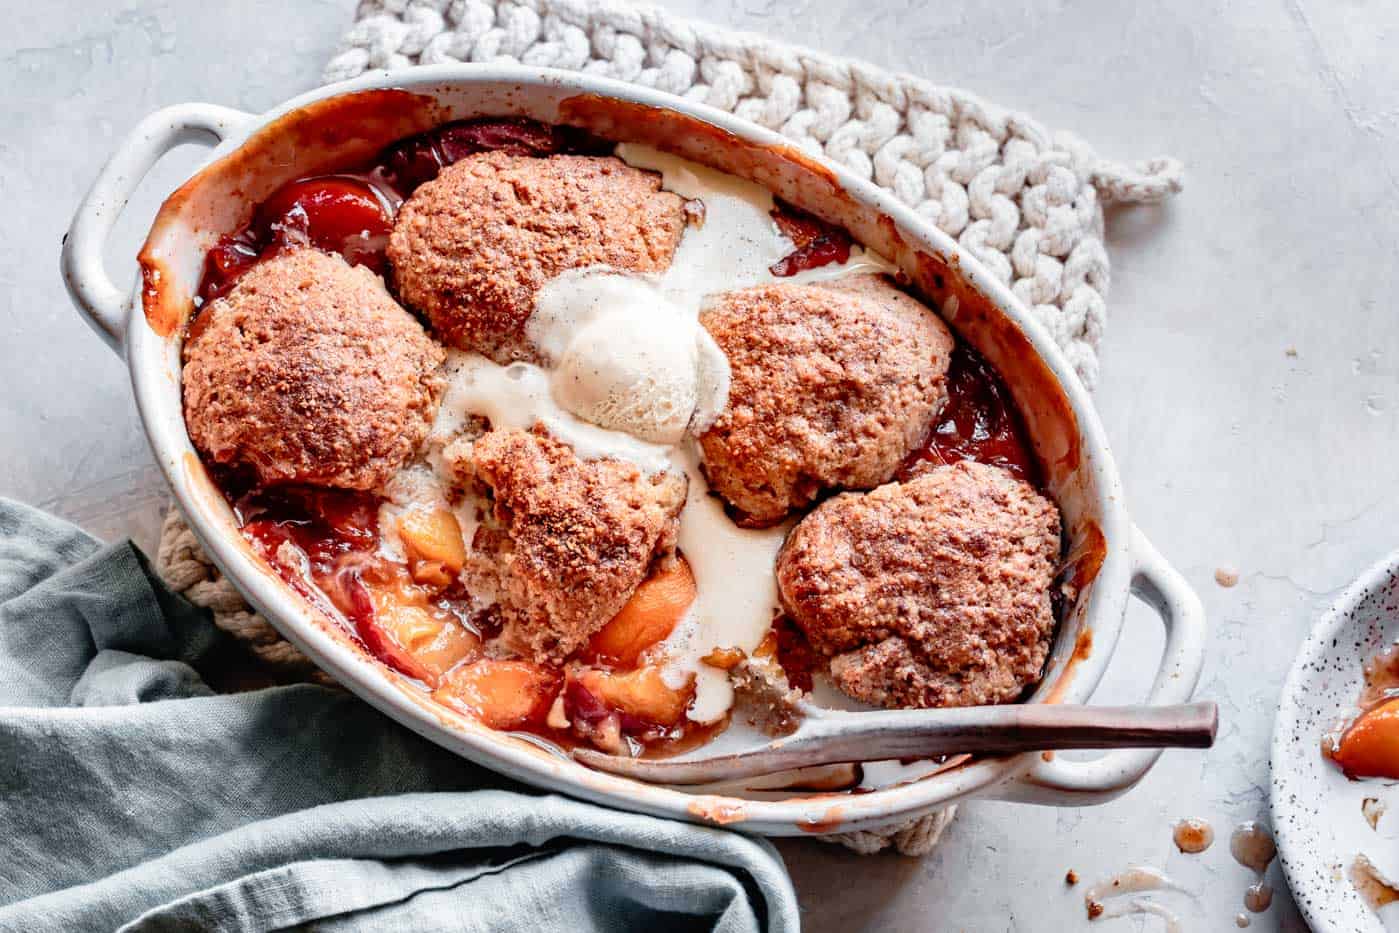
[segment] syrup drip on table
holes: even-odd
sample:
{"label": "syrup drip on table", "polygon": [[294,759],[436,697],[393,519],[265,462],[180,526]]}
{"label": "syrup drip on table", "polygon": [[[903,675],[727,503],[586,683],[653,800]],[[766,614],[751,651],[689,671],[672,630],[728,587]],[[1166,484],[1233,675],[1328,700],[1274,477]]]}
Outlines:
{"label": "syrup drip on table", "polygon": [[1266,911],[1271,905],[1273,893],[1272,887],[1265,882],[1259,881],[1249,886],[1245,893],[1244,900],[1245,907],[1251,912],[1258,913]]}
{"label": "syrup drip on table", "polygon": [[1230,848],[1234,859],[1241,865],[1248,868],[1258,875],[1264,874],[1276,855],[1276,847],[1272,837],[1266,828],[1255,821],[1246,821],[1238,826],[1232,834]]}
{"label": "syrup drip on table", "polygon": [[1233,832],[1230,842],[1230,851],[1236,862],[1254,872],[1257,877],[1256,881],[1247,888],[1244,895],[1244,906],[1252,913],[1263,913],[1271,905],[1273,889],[1265,880],[1267,870],[1276,855],[1276,844],[1267,829],[1255,821],[1248,821],[1239,825]]}
{"label": "syrup drip on table", "polygon": [[1200,854],[1210,847],[1214,839],[1214,830],[1206,820],[1195,818],[1186,818],[1177,822],[1173,829],[1173,840],[1180,852],[1188,854]]}

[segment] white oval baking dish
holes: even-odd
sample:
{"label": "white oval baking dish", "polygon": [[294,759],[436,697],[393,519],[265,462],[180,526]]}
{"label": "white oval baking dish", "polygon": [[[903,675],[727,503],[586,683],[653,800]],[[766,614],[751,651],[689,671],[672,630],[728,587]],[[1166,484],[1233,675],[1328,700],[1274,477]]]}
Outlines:
{"label": "white oval baking dish", "polygon": [[[127,358],[139,411],[153,451],[189,523],[216,564],[287,638],[343,684],[380,710],[438,744],[522,781],[627,809],[776,835],[878,828],[975,796],[1058,805],[1104,802],[1134,786],[1155,763],[1159,750],[1116,751],[1086,762],[1033,754],[972,761],[928,777],[859,795],[794,793],[779,799],[724,796],[642,784],[595,772],[439,707],[361,649],[340,627],[295,594],[244,542],[222,497],[211,485],[187,437],[180,400],[180,340],[206,248],[246,220],[252,206],[284,181],[373,154],[395,139],[451,119],[508,114],[583,127],[611,140],[644,142],[765,185],[785,200],[848,228],[858,241],[895,261],[956,331],[998,368],[1016,399],[1069,531],[1070,576],[1081,588],[1058,632],[1045,678],[1028,702],[1086,703],[1114,652],[1129,596],[1137,595],[1157,610],[1167,630],[1166,646],[1147,703],[1184,703],[1195,687],[1203,660],[1205,623],[1199,599],[1128,520],[1117,472],[1090,399],[1057,346],[1009,290],[947,236],[871,184],[796,149],[777,135],[731,115],[669,95],[589,76],[526,67],[453,65],[374,74],[307,93],[259,117],[206,103],[177,105],[150,115],[123,141],[78,209],[65,242],[61,267],[70,293],[99,334]],[[165,202],[140,256],[141,278],[131,292],[114,285],[102,265],[103,246],[127,198],[162,153],[193,139],[218,141],[206,166]]]}

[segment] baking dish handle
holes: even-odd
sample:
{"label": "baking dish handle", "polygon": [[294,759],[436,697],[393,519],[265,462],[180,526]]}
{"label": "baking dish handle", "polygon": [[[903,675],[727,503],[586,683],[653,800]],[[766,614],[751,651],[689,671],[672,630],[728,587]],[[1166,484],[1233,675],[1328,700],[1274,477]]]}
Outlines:
{"label": "baking dish handle", "polygon": [[[1205,614],[1200,599],[1179,572],[1167,563],[1135,525],[1132,531],[1131,555],[1133,559],[1132,594],[1158,611],[1166,630],[1166,642],[1159,669],[1145,703],[1151,706],[1189,702],[1197,684],[1203,664],[1206,634]],[[1027,774],[1002,786],[993,795],[998,799],[1063,806],[1080,806],[1104,803],[1126,792],[1145,776],[1163,752],[1159,749],[1113,751],[1089,761],[1072,761],[1057,757],[1037,762]]]}
{"label": "baking dish handle", "polygon": [[63,279],[71,297],[90,325],[115,350],[120,352],[124,339],[129,309],[127,293],[114,284],[106,271],[103,259],[106,240],[133,192],[158,160],[177,145],[213,138],[216,144],[253,116],[231,108],[202,103],[187,103],[161,109],[142,120],[120,144],[80,204],[63,241],[61,264]]}

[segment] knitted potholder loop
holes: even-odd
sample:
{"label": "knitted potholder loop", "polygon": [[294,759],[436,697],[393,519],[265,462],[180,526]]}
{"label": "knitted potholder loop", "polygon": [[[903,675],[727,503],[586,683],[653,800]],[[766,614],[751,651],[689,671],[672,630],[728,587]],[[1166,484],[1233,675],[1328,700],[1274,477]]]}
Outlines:
{"label": "knitted potholder loop", "polygon": [[250,607],[239,592],[210,561],[177,507],[172,505],[164,518],[156,561],[156,572],[170,588],[196,605],[209,610],[216,626],[238,638],[259,660],[280,672],[309,674],[316,669],[310,660],[282,637],[267,621]]}
{"label": "knitted potholder loop", "polygon": [[932,851],[955,816],[957,809],[956,804],[888,829],[861,831],[823,836],[822,840],[837,842],[862,855],[871,855],[891,848],[900,854],[915,857],[924,855]]}

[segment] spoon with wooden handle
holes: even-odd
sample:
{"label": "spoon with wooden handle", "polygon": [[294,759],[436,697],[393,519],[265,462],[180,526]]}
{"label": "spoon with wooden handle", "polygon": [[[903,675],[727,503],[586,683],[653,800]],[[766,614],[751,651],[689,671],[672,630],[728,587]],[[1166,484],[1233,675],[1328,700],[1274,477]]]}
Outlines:
{"label": "spoon with wooden handle", "polygon": [[998,755],[1047,750],[1187,747],[1208,748],[1214,743],[1218,719],[1217,705],[1209,701],[1182,705],[1109,707],[1080,705],[1030,704],[918,710],[858,711],[827,710],[801,703],[801,722],[796,730],[759,748],[741,753],[686,760],[644,759],[616,756],[589,749],[575,749],[574,759],[594,769],[649,782],[679,785],[703,784],[745,778],[814,765],[894,759],[923,759],[963,753]]}

